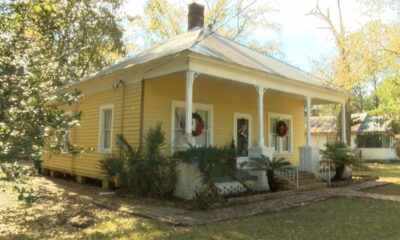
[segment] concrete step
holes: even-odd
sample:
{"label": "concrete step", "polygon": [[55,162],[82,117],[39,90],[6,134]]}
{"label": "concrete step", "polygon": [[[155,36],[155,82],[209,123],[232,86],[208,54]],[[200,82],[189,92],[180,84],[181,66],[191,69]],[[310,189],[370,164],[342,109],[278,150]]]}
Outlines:
{"label": "concrete step", "polygon": [[312,173],[299,173],[299,180],[306,179],[315,179],[315,175]]}
{"label": "concrete step", "polygon": [[316,182],[314,183],[307,184],[305,185],[300,185],[299,183],[299,190],[302,191],[307,191],[311,190],[322,189],[327,187],[327,183],[325,182]]}
{"label": "concrete step", "polygon": [[315,178],[310,179],[312,178],[308,179],[299,179],[299,185],[305,185],[314,183],[323,182],[322,180]]}

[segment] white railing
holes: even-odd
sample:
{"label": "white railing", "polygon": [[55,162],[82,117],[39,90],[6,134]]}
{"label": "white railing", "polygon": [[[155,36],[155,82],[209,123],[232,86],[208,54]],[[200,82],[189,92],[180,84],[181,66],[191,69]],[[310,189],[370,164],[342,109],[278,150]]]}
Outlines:
{"label": "white railing", "polygon": [[299,187],[299,168],[298,166],[294,166],[292,167],[288,167],[282,170],[275,170],[274,173],[279,176],[283,178],[295,186],[298,191]]}
{"label": "white railing", "polygon": [[332,172],[332,164],[330,163],[322,163],[320,159],[318,159],[318,160],[314,166],[313,167],[313,172],[315,176],[324,180],[327,181],[329,187],[331,186]]}

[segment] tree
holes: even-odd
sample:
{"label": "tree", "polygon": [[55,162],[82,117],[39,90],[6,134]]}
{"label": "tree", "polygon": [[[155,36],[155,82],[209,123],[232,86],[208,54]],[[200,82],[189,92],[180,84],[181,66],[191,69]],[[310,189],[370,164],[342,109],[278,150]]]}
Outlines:
{"label": "tree", "polygon": [[377,88],[373,93],[379,97],[380,101],[379,106],[371,111],[371,114],[382,115],[394,120],[397,124],[400,120],[400,76],[398,75],[396,76],[391,76],[387,77],[381,82],[379,84]]}
{"label": "tree", "polygon": [[[359,80],[352,75],[352,71],[350,55],[350,45],[348,39],[348,32],[347,32],[344,24],[340,0],[337,0],[336,4],[338,13],[337,25],[335,25],[330,13],[330,7],[326,11],[322,11],[317,2],[316,6],[307,15],[313,16],[323,21],[327,25],[322,28],[330,31],[333,36],[338,54],[331,61],[328,72],[323,69],[320,70],[323,74],[327,83],[348,91],[352,91],[353,87],[359,84]],[[346,103],[346,139],[349,144],[350,142],[351,130],[351,103],[348,99]],[[340,122],[341,117],[339,117]]]}
{"label": "tree", "polygon": [[61,105],[73,105],[79,102],[79,92],[69,93],[55,92],[62,85],[75,82],[92,72],[108,65],[113,58],[124,54],[124,46],[121,40],[122,32],[114,15],[121,4],[121,0],[105,0],[101,1],[89,0],[80,1],[76,0],[64,1],[40,0],[20,1],[0,1],[0,8],[0,154],[0,160],[10,160],[31,159],[40,155],[46,144],[55,149],[67,148],[72,151],[72,146],[61,141],[70,128],[76,126],[79,122],[80,112],[74,111],[70,114],[57,107]]}
{"label": "tree", "polygon": [[[271,31],[275,32],[279,30],[279,25],[271,21],[266,16],[276,11],[267,1],[258,6],[254,6],[254,1],[242,0],[229,1],[227,0],[205,0],[205,27],[210,30],[215,31],[228,38],[256,48],[265,53],[282,55],[279,42],[274,40],[266,41],[257,41],[252,37],[252,33],[257,30],[261,30],[265,32]],[[187,26],[187,6],[180,1],[168,0],[146,0],[143,16],[137,16],[134,25],[140,35],[139,37],[144,39],[144,44],[143,48],[165,41],[176,35],[186,32]]]}

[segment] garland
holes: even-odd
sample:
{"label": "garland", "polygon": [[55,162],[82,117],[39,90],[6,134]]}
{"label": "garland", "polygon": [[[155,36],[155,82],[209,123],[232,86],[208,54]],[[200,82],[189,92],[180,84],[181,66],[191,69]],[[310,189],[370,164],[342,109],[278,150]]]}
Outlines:
{"label": "garland", "polygon": [[198,113],[193,113],[192,116],[192,118],[196,120],[195,130],[192,131],[192,135],[195,137],[201,134],[202,134],[204,127],[204,122],[201,117]]}
{"label": "garland", "polygon": [[288,128],[286,123],[284,121],[280,120],[281,121],[278,121],[276,128],[276,134],[281,137],[283,137],[287,135],[289,128]]}

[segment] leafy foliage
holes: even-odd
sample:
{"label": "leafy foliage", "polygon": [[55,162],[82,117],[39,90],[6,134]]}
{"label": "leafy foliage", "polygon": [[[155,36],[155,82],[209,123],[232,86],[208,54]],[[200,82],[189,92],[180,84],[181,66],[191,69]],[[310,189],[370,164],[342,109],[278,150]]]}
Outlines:
{"label": "leafy foliage", "polygon": [[330,144],[330,143],[325,144],[325,149],[319,151],[322,155],[324,161],[330,162],[336,166],[344,165],[348,165],[349,166],[355,163],[356,163],[356,159],[352,150],[343,142],[338,142]]}
{"label": "leafy foliage", "polygon": [[247,162],[246,166],[250,168],[255,171],[262,171],[273,170],[271,171],[279,170],[283,170],[291,165],[291,163],[284,158],[279,158],[279,159],[274,157],[272,160],[268,157],[267,157],[263,155],[259,158],[252,158]]}
{"label": "leafy foliage", "polygon": [[350,167],[353,165],[358,165],[360,164],[359,160],[355,156],[354,152],[343,142],[338,142],[330,144],[328,142],[325,146],[326,149],[320,150],[323,159],[322,163],[329,166],[334,165],[336,173],[332,180],[338,180],[342,179],[342,175],[346,166]]}
{"label": "leafy foliage", "polygon": [[89,0],[81,1],[75,0],[67,1],[32,0],[28,1],[0,1],[0,132],[0,161],[7,159],[31,159],[41,154],[47,143],[51,149],[66,149],[78,153],[81,149],[72,145],[64,146],[62,139],[67,133],[69,129],[79,125],[80,113],[74,110],[69,115],[58,106],[73,106],[80,101],[80,92],[65,93],[56,91],[60,86],[77,81],[91,72],[99,69],[109,64],[112,59],[112,54],[120,55],[124,54],[124,48],[121,40],[122,32],[114,15],[121,4],[121,0],[105,0],[99,1]]}
{"label": "leafy foliage", "polygon": [[280,158],[278,159],[274,157],[272,160],[268,157],[267,157],[263,155],[262,154],[260,158],[251,158],[249,162],[244,162],[244,166],[249,167],[251,170],[256,171],[266,171],[267,178],[268,180],[268,184],[270,188],[271,191],[274,192],[278,190],[278,185],[276,181],[274,171],[279,170],[283,170],[283,171],[291,165],[291,163],[284,158]]}
{"label": "leafy foliage", "polygon": [[146,134],[143,149],[139,149],[129,144],[123,136],[117,135],[117,143],[120,149],[105,156],[100,162],[100,167],[107,176],[114,177],[120,182],[121,188],[130,191],[159,197],[163,197],[171,193],[174,188],[176,179],[175,168],[175,164],[174,160],[163,153],[163,147],[166,135],[162,132],[160,123],[154,127],[150,128]]}
{"label": "leafy foliage", "polygon": [[[283,57],[280,42],[276,39],[272,39],[268,41],[263,41],[254,37],[252,34],[256,30],[266,31],[272,33],[277,33],[279,30],[279,25],[271,20],[267,15],[278,11],[269,0],[255,6],[249,6],[253,1],[241,0],[236,0],[232,1],[224,0],[205,0],[205,10],[204,23],[205,27],[212,31],[215,31],[230,39],[240,42],[253,48],[263,53]],[[144,14],[135,18],[134,26],[140,35],[135,38],[145,39],[144,43],[145,47],[165,41],[175,36],[186,32],[187,26],[187,5],[181,1],[171,0],[145,0]]]}
{"label": "leafy foliage", "polygon": [[190,148],[185,151],[178,152],[175,156],[185,162],[189,163],[196,164],[203,175],[203,179],[204,183],[208,184],[212,183],[212,177],[226,176],[232,168],[229,161],[230,159],[234,159],[236,156],[236,150],[228,146],[219,147],[217,146],[190,146]]}

